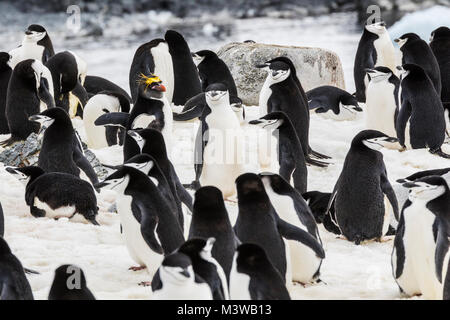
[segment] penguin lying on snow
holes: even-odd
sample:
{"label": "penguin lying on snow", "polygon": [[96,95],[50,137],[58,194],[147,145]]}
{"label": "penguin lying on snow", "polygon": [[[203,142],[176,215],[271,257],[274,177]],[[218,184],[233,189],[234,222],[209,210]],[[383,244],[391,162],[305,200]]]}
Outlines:
{"label": "penguin lying on snow", "polygon": [[[194,272],[194,271],[191,259],[186,255],[180,252],[176,252],[166,256],[154,277],[152,281],[153,300],[212,300],[213,296],[211,289],[207,282]],[[153,286],[153,282],[158,285]]]}
{"label": "penguin lying on snow", "polygon": [[[212,257],[211,252],[215,242],[215,238],[204,239],[198,238],[194,238],[185,242],[177,251],[177,252],[187,255],[191,260],[194,273],[207,282],[210,287],[214,300],[229,300],[228,286],[225,274],[222,268],[214,258]],[[162,286],[161,280],[158,271],[152,281],[152,290],[155,291],[160,290]]]}
{"label": "penguin lying on snow", "polygon": [[55,54],[51,40],[45,28],[40,25],[34,24],[28,26],[21,44],[18,48],[12,50],[8,53],[11,55],[11,61],[10,65],[13,68],[22,61],[29,59],[34,59],[40,61],[44,64]]}
{"label": "penguin lying on snow", "polygon": [[[307,163],[319,166],[326,166],[327,163],[311,159],[310,155],[319,158],[330,158],[312,150],[309,145],[309,126],[310,122],[308,102],[303,89],[297,77],[295,68],[291,60],[285,57],[279,57],[256,67],[265,69],[268,73],[266,80],[261,90],[259,98],[260,117],[264,116],[268,113],[279,111],[285,112],[291,120],[301,144],[305,157]],[[264,159],[267,153],[264,147],[265,143],[261,140],[260,147],[260,163],[262,167],[267,167],[267,163],[268,159]]]}
{"label": "penguin lying on snow", "polygon": [[365,124],[367,129],[371,129],[380,131],[390,136],[396,137],[395,123],[399,110],[399,93],[400,81],[394,73],[393,71],[386,67],[377,67],[373,69],[366,69],[369,80],[366,90]]}
{"label": "penguin lying on snow", "polygon": [[192,54],[194,62],[197,66],[202,84],[202,90],[205,91],[208,86],[215,83],[222,83],[226,85],[229,91],[230,96],[238,96],[235,82],[231,73],[228,67],[223,60],[218,57],[216,53],[210,50],[202,50],[196,52]]}
{"label": "penguin lying on snow", "polygon": [[11,251],[6,241],[0,236],[0,300],[33,300],[34,298],[30,285],[25,275],[24,270],[20,261]]}
{"label": "penguin lying on snow", "polygon": [[237,220],[234,228],[237,236],[242,243],[254,243],[260,245],[266,252],[269,258],[275,267],[288,284],[292,281],[289,273],[291,268],[289,249],[287,240],[294,240],[309,248],[321,259],[325,258],[325,253],[321,245],[316,238],[309,233],[281,219],[272,205],[261,180],[258,175],[251,173],[247,173],[238,177],[236,184],[238,195],[238,204],[239,210]]}
{"label": "penguin lying on snow", "polygon": [[432,82],[425,72],[420,66],[413,64],[406,64],[399,68],[402,74],[401,77],[401,107],[396,122],[396,126],[397,136],[401,145],[405,148],[411,149],[428,148],[430,152],[445,158],[450,158],[450,156],[442,151],[441,147],[444,142],[446,126],[443,106],[439,96],[433,86]]}
{"label": "penguin lying on snow", "polygon": [[43,106],[50,108],[55,106],[53,96],[53,86],[50,71],[40,62],[36,60],[26,60],[19,63],[13,70],[9,83],[7,92],[6,109],[5,113],[7,118],[11,136],[8,140],[2,142],[2,146],[10,145],[17,141],[25,140],[32,132],[38,133],[39,126],[27,118],[40,112]]}
{"label": "penguin lying on snow", "polygon": [[421,67],[429,77],[433,85],[439,96],[441,95],[441,79],[439,66],[438,62],[429,45],[416,34],[414,33],[407,33],[394,40],[400,46],[400,52],[402,56],[401,61],[402,65],[407,64],[415,64]]}
{"label": "penguin lying on snow", "polygon": [[49,293],[48,300],[95,300],[94,296],[87,286],[86,278],[82,269],[76,266],[72,265],[62,265],[55,270],[55,276]]}
{"label": "penguin lying on snow", "polygon": [[340,121],[345,120],[354,120],[358,112],[362,112],[355,97],[346,91],[337,87],[325,85],[327,86],[320,86],[309,91],[306,94],[308,101],[309,109],[322,117]]}
{"label": "penguin lying on snow", "polygon": [[241,245],[237,248],[233,263],[232,271],[230,275],[230,298],[233,300],[291,300],[290,296],[283,279],[278,271],[271,262],[264,249],[257,245],[252,243],[246,243]]}
{"label": "penguin lying on snow", "polygon": [[[86,134],[88,147],[98,149],[118,144],[123,141],[123,130],[119,130],[119,127],[113,126],[108,126],[104,127],[100,126],[96,126],[94,122],[103,114],[113,112],[121,112],[128,113],[130,110],[130,104],[128,99],[120,93],[109,91],[102,91],[89,99],[83,111],[83,121]],[[120,133],[122,136],[118,136]]]}
{"label": "penguin lying on snow", "polygon": [[46,217],[53,218],[66,217],[71,218],[80,213],[85,219],[95,225],[99,225],[96,219],[98,212],[97,201],[94,190],[89,183],[70,174],[54,172],[46,173],[40,167],[34,166],[22,167],[24,168],[7,167],[6,171],[10,173],[25,185],[25,199],[26,203],[30,208],[30,213],[35,217]]}
{"label": "penguin lying on snow", "polygon": [[10,132],[6,116],[6,102],[8,85],[12,72],[12,70],[8,63],[10,57],[8,53],[4,52],[0,52],[0,134],[7,134]]}
{"label": "penguin lying on snow", "polygon": [[448,272],[450,223],[449,211],[450,193],[446,180],[438,176],[429,176],[410,182],[406,182],[402,185],[409,189],[409,199],[403,207],[394,244],[394,249],[392,253],[392,265],[394,277],[401,291],[410,296],[421,294],[427,299],[442,299],[445,277]]}
{"label": "penguin lying on snow", "polygon": [[189,233],[189,239],[196,238],[209,238],[213,237],[215,240],[215,244],[212,249],[212,257],[220,263],[228,280],[230,272],[233,258],[236,247],[240,243],[236,236],[230,221],[229,216],[224,203],[223,196],[220,190],[213,186],[206,186],[196,190],[192,216]]}
{"label": "penguin lying on snow", "polygon": [[373,69],[374,67],[383,66],[387,67],[395,72],[396,70],[396,53],[385,24],[384,22],[377,22],[375,23],[366,25],[358,45],[358,48],[356,53],[353,72],[356,91],[355,95],[357,100],[360,102],[366,102],[366,98],[365,93],[367,84],[366,69],[368,68]]}
{"label": "penguin lying on snow", "polygon": [[263,129],[272,131],[272,135],[277,141],[277,145],[276,150],[278,150],[279,174],[288,181],[290,182],[292,177],[294,183],[294,187],[301,193],[306,192],[307,188],[307,176],[308,174],[303,149],[292,123],[285,112],[272,112],[256,120],[249,121],[249,124],[258,126]]}
{"label": "penguin lying on snow", "polygon": [[[280,218],[298,228],[308,232],[320,245],[322,244],[317,226],[313,216],[308,206],[300,194],[287,181],[277,174],[265,173],[259,174],[264,186],[265,190],[273,207]],[[300,242],[289,240],[289,246],[292,268],[292,280],[304,284],[318,280],[320,273],[320,268],[322,260],[310,247]]]}
{"label": "penguin lying on snow", "polygon": [[328,214],[333,206],[335,213],[335,220],[333,221],[347,239],[357,245],[366,240],[380,239],[388,232],[392,213],[398,222],[398,206],[396,197],[388,178],[382,154],[379,150],[384,146],[397,142],[396,138],[390,137],[381,132],[374,130],[363,130],[353,138],[350,149],[346,156],[343,168],[334,188],[327,210]]}
{"label": "penguin lying on snow", "polygon": [[38,160],[38,166],[42,168],[45,172],[61,172],[71,174],[77,177],[81,177],[81,170],[88,178],[93,185],[99,181],[96,173],[87,159],[84,154],[82,145],[78,135],[74,128],[67,112],[57,106],[44,111],[37,115],[31,116],[29,120],[41,123],[41,131],[45,130],[41,149]]}
{"label": "penguin lying on snow", "polygon": [[102,182],[96,185],[97,187],[116,191],[118,195],[117,200],[117,210],[119,214],[124,237],[130,255],[141,267],[145,266],[150,275],[153,276],[163,259],[164,255],[172,252],[177,249],[184,241],[182,229],[174,214],[170,214],[170,208],[165,198],[161,194],[151,179],[147,175],[136,169],[128,166],[124,166],[109,176]]}

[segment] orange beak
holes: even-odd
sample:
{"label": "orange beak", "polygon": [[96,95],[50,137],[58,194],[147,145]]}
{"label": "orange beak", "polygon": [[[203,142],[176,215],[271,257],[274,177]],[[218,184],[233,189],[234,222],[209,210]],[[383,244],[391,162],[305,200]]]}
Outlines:
{"label": "orange beak", "polygon": [[155,86],[151,89],[161,92],[165,92],[166,90],[165,86],[163,84],[159,84]]}

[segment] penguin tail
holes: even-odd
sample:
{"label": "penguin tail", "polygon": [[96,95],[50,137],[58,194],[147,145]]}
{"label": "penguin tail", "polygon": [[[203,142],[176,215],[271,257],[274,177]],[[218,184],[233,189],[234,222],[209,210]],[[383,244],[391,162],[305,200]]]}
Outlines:
{"label": "penguin tail", "polygon": [[88,211],[84,216],[86,219],[87,220],[94,225],[99,226],[101,225],[96,221],[96,216],[98,212],[97,210],[88,210]]}
{"label": "penguin tail", "polygon": [[314,149],[308,148],[310,149],[309,152],[310,155],[318,159],[330,159],[332,158],[328,156],[320,153],[319,152],[312,150]]}
{"label": "penguin tail", "polygon": [[195,180],[193,181],[189,184],[183,184],[183,187],[196,191],[202,186],[200,185],[199,181]]}
{"label": "penguin tail", "polygon": [[305,160],[307,165],[315,166],[319,167],[324,168],[328,167],[329,163],[326,162],[313,159],[312,159],[308,156]]}
{"label": "penguin tail", "polygon": [[450,154],[444,153],[441,148],[440,146],[439,148],[435,150],[431,150],[430,148],[430,153],[435,154],[443,158],[450,159]]}

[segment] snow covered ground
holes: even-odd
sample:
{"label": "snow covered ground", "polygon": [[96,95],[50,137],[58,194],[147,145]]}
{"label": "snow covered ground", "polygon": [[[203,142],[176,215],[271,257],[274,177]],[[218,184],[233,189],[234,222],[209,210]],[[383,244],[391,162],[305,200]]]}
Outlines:
{"label": "snow covered ground", "polygon": [[[24,200],[24,187],[7,173],[0,165],[0,198],[5,214],[6,238],[13,251],[27,268],[37,270],[41,274],[28,276],[36,299],[46,299],[53,277],[53,272],[59,265],[69,263],[79,265],[85,272],[89,286],[98,299],[151,299],[151,288],[136,285],[142,281],[150,280],[145,270],[137,272],[127,270],[134,263],[130,257],[119,232],[119,216],[107,210],[114,201],[115,193],[102,191],[98,198],[100,210],[98,220],[101,227],[61,219],[57,221],[45,218],[37,219],[31,216]],[[381,243],[374,242],[358,246],[336,237],[321,228],[321,235],[327,255],[321,270],[323,283],[306,287],[294,286],[290,293],[294,299],[396,299],[401,297],[391,273],[390,256],[392,249],[392,241]],[[308,18],[302,21],[263,19],[237,21],[234,35],[225,41],[207,44],[200,38],[191,40],[193,49],[209,48],[215,49],[226,42],[234,40],[240,41],[250,39],[260,42],[323,47],[338,52],[343,64],[347,88],[350,93],[354,87],[352,77],[353,61],[360,35],[355,26],[353,15],[343,14],[330,17]],[[330,192],[335,184],[353,136],[365,127],[362,116],[354,121],[335,122],[311,115],[310,144],[315,150],[333,157],[333,164],[326,169],[309,168],[308,189]],[[111,49],[106,44],[104,48],[75,50],[89,63],[89,73],[105,77],[128,89],[128,70],[135,50],[139,44],[133,46]],[[401,153],[393,150],[382,150],[391,183],[416,171],[450,166],[450,161],[432,155],[425,150],[414,150]],[[181,160],[192,156],[192,150],[196,123],[176,123],[174,128],[175,140],[173,159],[177,171],[183,182],[190,182],[194,175],[193,166]],[[120,164],[123,157],[119,146],[94,151],[102,162],[110,164]],[[227,201],[227,208],[233,221],[237,213],[237,205]],[[257,117],[257,107],[246,107],[249,120]],[[73,122],[83,136],[83,129],[79,120]],[[250,164],[249,169],[257,171],[257,164]],[[255,146],[250,144],[248,152],[255,152]],[[450,153],[450,146],[444,145],[443,150]],[[57,49],[62,49],[60,45],[56,45]]]}

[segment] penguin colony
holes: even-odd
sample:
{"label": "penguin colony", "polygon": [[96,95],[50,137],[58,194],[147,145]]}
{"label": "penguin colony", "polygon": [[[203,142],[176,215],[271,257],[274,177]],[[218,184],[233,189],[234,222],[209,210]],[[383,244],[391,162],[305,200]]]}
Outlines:
{"label": "penguin colony", "polygon": [[[305,92],[297,76],[299,71],[288,57],[276,57],[252,67],[267,70],[267,77],[259,96],[259,119],[248,120],[228,66],[211,49],[192,52],[181,33],[169,29],[164,36],[141,45],[136,51],[129,73],[130,94],[107,79],[87,74],[87,62],[71,51],[55,52],[48,31],[40,25],[29,25],[20,47],[0,54],[0,134],[11,134],[2,144],[6,148],[34,132],[42,136],[43,141],[37,166],[5,167],[6,172],[24,184],[24,198],[32,216],[42,219],[72,219],[78,215],[83,223],[90,223],[101,229],[97,196],[109,189],[116,194],[115,211],[120,218],[120,232],[130,256],[137,264],[122,272],[137,272],[144,269],[147,280],[138,284],[151,287],[153,299],[255,299],[290,299],[292,285],[317,286],[327,275],[320,272],[327,255],[317,225],[355,245],[394,239],[391,263],[393,279],[404,296],[422,295],[426,299],[450,299],[450,190],[447,182],[450,168],[423,171],[396,181],[409,195],[404,204],[399,202],[390,181],[380,148],[399,150],[425,148],[437,157],[450,158],[442,149],[448,130],[450,77],[449,69],[450,28],[441,27],[432,32],[430,44],[410,32],[395,40],[400,49],[395,49],[383,22],[365,25],[356,54],[354,68],[355,94],[328,85]],[[354,120],[364,110],[366,129],[354,135],[340,175],[330,193],[308,190],[308,167],[316,166],[325,171],[332,162],[331,158],[314,150],[310,143],[310,112],[334,120]],[[33,299],[33,293],[25,273],[34,273],[23,266],[3,237],[9,231],[4,216],[10,215],[0,207],[0,299]],[[193,168],[194,180],[183,185],[171,160],[173,145],[172,137],[174,121],[198,119],[200,124],[196,136]],[[50,300],[92,300],[96,295],[87,286],[87,275],[77,266],[68,264],[57,267],[48,296]],[[84,154],[80,137],[71,122],[76,117],[83,120],[88,148],[97,149],[118,145],[123,151],[123,165],[108,166],[110,174],[101,182]],[[264,139],[258,146],[260,173],[247,172],[242,161],[242,135],[248,128],[259,129]],[[224,202],[238,203],[237,220],[232,222]],[[266,143],[275,140],[277,154],[269,154]],[[215,158],[215,150],[222,150],[229,161]],[[68,285],[73,274],[79,281],[73,288]],[[228,140],[223,139],[225,133],[232,133]],[[183,106],[182,112],[175,112],[177,106]]]}

